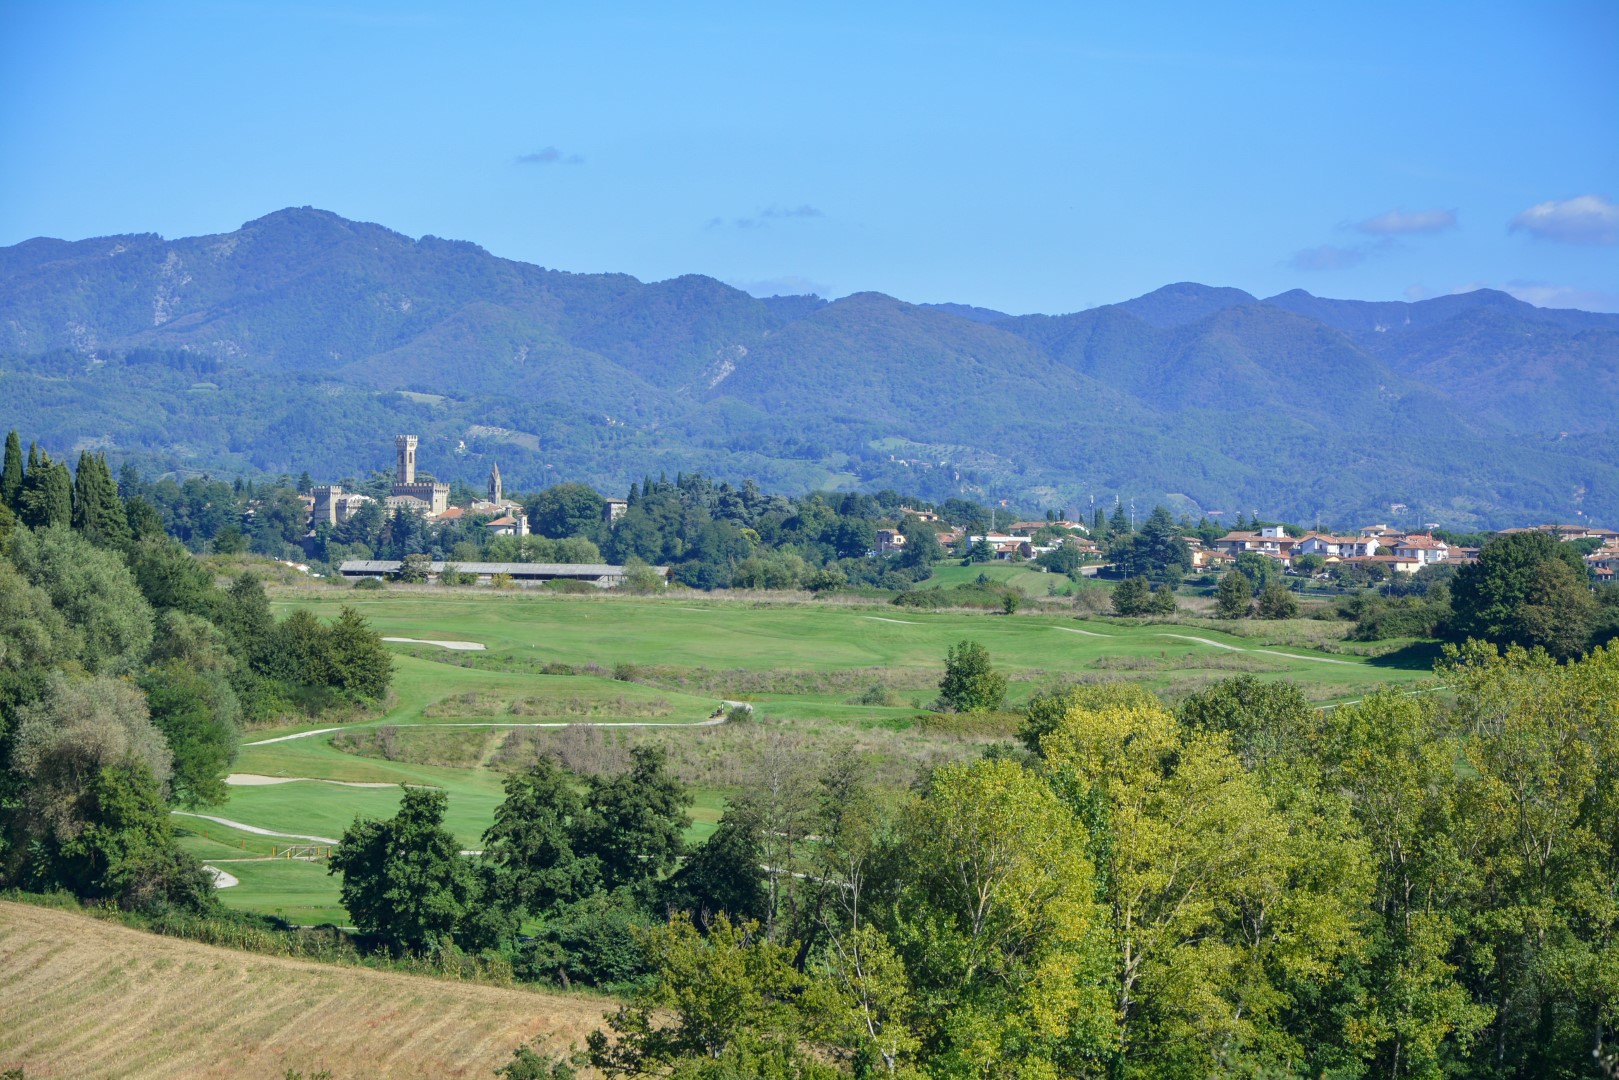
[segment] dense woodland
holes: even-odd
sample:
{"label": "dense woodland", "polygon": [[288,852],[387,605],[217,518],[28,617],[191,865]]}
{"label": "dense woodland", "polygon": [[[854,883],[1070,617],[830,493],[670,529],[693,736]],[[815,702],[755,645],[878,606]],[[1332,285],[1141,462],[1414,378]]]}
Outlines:
{"label": "dense woodland", "polygon": [[[1447,627],[1473,640],[1447,648],[1435,671],[1444,693],[1378,693],[1352,704],[1317,709],[1291,685],[1238,675],[1169,705],[1126,683],[1097,683],[1034,698],[1023,711],[1017,739],[887,787],[854,754],[766,756],[705,843],[687,846],[689,794],[654,747],[637,747],[624,771],[574,776],[546,757],[511,773],[479,856],[465,857],[443,823],[444,793],[407,788],[395,818],[354,822],[329,863],[360,934],[344,948],[613,992],[625,1002],[579,1054],[606,1075],[697,1078],[882,1076],[945,1077],[1582,1077],[1612,1070],[1619,1017],[1619,650],[1587,647],[1606,610],[1550,538],[1521,534],[1489,541],[1479,562],[1443,584]],[[219,801],[240,726],[277,715],[365,709],[386,697],[391,664],[378,638],[352,610],[326,625],[298,611],[275,621],[260,583],[244,573],[224,586],[187,547],[260,542],[283,488],[218,485],[214,499],[169,499],[166,481],[120,491],[102,457],[84,453],[73,471],[11,437],[0,481],[0,882],[218,925],[255,923],[219,909],[204,871],[175,847],[168,809]],[[708,569],[799,558],[812,576],[868,565],[866,528],[897,510],[878,496],[790,500],[683,477],[636,483],[632,508],[610,533],[579,490],[535,498],[536,521],[614,557],[670,561],[699,586]],[[1005,685],[983,647],[966,640],[949,652],[938,710],[1001,709]],[[1162,594],[1178,570],[1161,562],[1167,511],[1139,529],[1092,521]],[[520,1047],[508,1076],[564,1076],[570,1067]],[[923,575],[926,558],[881,574]],[[943,505],[939,512],[966,519],[982,508]],[[258,920],[255,932],[307,936]]]}

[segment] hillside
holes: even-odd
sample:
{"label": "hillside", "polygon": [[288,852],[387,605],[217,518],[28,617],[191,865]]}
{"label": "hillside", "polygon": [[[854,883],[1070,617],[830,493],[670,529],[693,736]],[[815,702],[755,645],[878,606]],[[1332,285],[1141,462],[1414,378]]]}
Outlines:
{"label": "hillside", "polygon": [[1031,508],[1169,500],[1180,510],[1342,520],[1390,516],[1390,503],[1456,529],[1577,516],[1619,521],[1619,470],[1601,450],[1619,431],[1619,316],[1540,309],[1489,290],[1407,304],[1328,300],[1297,290],[1261,301],[1242,290],[1178,283],[1126,302],[1071,314],[1013,316],[965,304],[915,305],[875,293],[759,299],[701,275],[648,284],[622,274],[574,274],[499,258],[468,242],[418,239],[309,208],[278,211],[228,234],[171,240],[145,233],[78,241],[37,239],[0,250],[0,426],[38,431],[53,454],[99,446],[150,471],[289,472],[336,480],[387,467],[392,433],[419,431],[423,467],[442,477],[478,481],[497,459],[512,490],[575,478],[615,492],[646,472],[694,470],[774,488],[890,487],[931,497],[1007,498]]}
{"label": "hillside", "polygon": [[554,1051],[563,1051],[600,1025],[603,1003],[594,1000],[261,956],[150,934],[83,915],[0,901],[0,1070],[21,1067],[32,1078],[163,1078],[279,1077],[293,1069],[307,1076],[328,1069],[332,1080],[381,1076],[432,1079],[487,1077],[526,1039],[542,1037]]}

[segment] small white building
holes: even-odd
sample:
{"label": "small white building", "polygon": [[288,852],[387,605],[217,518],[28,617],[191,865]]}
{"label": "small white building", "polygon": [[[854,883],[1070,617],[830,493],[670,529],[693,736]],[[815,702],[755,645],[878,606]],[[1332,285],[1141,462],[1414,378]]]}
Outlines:
{"label": "small white building", "polygon": [[523,514],[507,514],[486,523],[485,528],[489,531],[489,535],[500,535],[520,537],[529,535],[527,517]]}

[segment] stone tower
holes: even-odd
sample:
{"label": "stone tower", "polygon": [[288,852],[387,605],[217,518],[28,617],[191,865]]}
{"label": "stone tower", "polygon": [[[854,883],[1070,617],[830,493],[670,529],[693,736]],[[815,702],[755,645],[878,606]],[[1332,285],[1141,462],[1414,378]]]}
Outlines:
{"label": "stone tower", "polygon": [[396,485],[409,485],[415,483],[416,452],[418,437],[414,435],[397,435],[396,440],[397,466],[396,475]]}
{"label": "stone tower", "polygon": [[502,501],[502,483],[498,463],[493,463],[488,483],[488,498],[491,503],[498,503]]}

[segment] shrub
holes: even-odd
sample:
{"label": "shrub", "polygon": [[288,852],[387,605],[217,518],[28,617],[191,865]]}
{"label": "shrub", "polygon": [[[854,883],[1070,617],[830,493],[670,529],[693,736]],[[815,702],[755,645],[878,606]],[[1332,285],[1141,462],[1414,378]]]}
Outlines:
{"label": "shrub", "polygon": [[380,578],[370,577],[363,577],[354,582],[352,588],[356,590],[371,591],[380,591],[385,589],[386,585]]}
{"label": "shrub", "polygon": [[1297,599],[1280,580],[1273,580],[1264,587],[1258,599],[1258,614],[1262,619],[1291,619],[1298,615],[1299,607]]}
{"label": "shrub", "polygon": [[897,696],[891,689],[881,682],[876,682],[865,690],[847,700],[848,704],[875,706],[893,706],[898,704]]}

